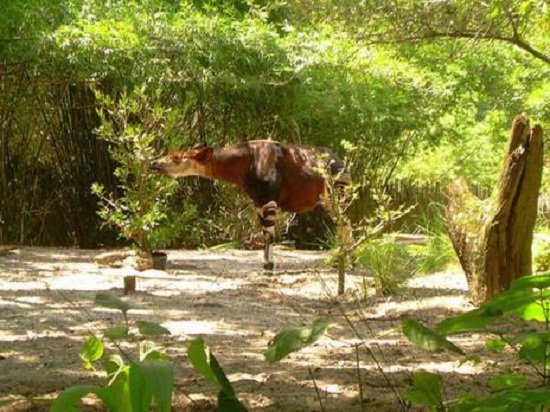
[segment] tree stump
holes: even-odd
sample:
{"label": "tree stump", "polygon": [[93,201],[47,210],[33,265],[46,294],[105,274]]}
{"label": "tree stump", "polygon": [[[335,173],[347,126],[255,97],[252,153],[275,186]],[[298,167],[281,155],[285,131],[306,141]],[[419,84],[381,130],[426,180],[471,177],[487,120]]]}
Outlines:
{"label": "tree stump", "polygon": [[528,119],[521,114],[514,119],[502,171],[500,177],[496,194],[487,204],[483,202],[470,192],[465,181],[461,180],[452,183],[448,189],[448,203],[446,214],[449,233],[455,250],[468,281],[470,297],[474,304],[481,304],[500,292],[508,288],[513,280],[532,273],[531,247],[537,212],[537,203],[541,183],[543,160],[543,134],[541,126],[537,124],[530,129]]}

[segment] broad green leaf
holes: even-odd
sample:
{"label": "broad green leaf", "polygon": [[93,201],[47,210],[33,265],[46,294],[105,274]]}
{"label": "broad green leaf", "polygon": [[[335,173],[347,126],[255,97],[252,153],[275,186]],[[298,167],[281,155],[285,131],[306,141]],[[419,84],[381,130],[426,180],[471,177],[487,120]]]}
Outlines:
{"label": "broad green leaf", "polygon": [[269,343],[267,349],[264,353],[264,356],[267,362],[272,363],[280,360],[289,354],[297,351],[314,343],[327,329],[329,325],[327,321],[322,319],[317,319],[310,325],[303,326],[285,329],[277,334]]}
{"label": "broad green leaf", "polygon": [[212,370],[210,363],[211,363],[211,353],[209,349],[201,338],[197,338],[192,341],[189,345],[187,350],[187,354],[190,361],[196,371],[201,374],[204,378],[213,383],[220,388],[220,384],[218,381],[216,376]]}
{"label": "broad green leaf", "polygon": [[172,333],[168,329],[162,326],[157,323],[145,321],[137,321],[136,323],[141,334],[147,336],[152,336],[169,335]]}
{"label": "broad green leaf", "polygon": [[93,369],[92,363],[100,359],[103,355],[104,350],[103,343],[99,338],[92,334],[88,338],[83,344],[79,353],[79,356],[83,363],[84,369]]}
{"label": "broad green leaf", "polygon": [[440,410],[442,403],[442,395],[441,391],[442,385],[442,378],[438,375],[426,372],[421,372],[413,374],[413,383],[412,387],[403,393],[403,397],[409,401],[414,405],[419,406],[424,406],[428,408],[428,410],[433,411]]}
{"label": "broad green leaf", "polygon": [[129,369],[129,395],[132,412],[149,412],[153,398],[153,390],[146,379],[145,371],[135,363],[131,363]]}
{"label": "broad green leaf", "polygon": [[446,339],[445,337],[440,335],[416,321],[412,319],[405,319],[402,323],[403,332],[414,345],[420,348],[430,351],[448,350],[458,354],[465,355],[462,349]]}
{"label": "broad green leaf", "polygon": [[111,294],[102,293],[98,293],[95,297],[95,304],[102,307],[119,310],[125,313],[132,307],[127,303],[116,296]]}
{"label": "broad green leaf", "polygon": [[247,410],[245,406],[237,399],[233,397],[228,397],[224,390],[220,390],[218,394],[217,407],[218,412],[246,412]]}
{"label": "broad green leaf", "polygon": [[525,276],[517,279],[512,282],[510,286],[510,290],[527,289],[533,289],[531,288],[541,289],[550,288],[550,273],[542,273],[544,274],[531,275]]}
{"label": "broad green leaf", "polygon": [[516,313],[518,313],[520,317],[527,321],[533,320],[540,322],[545,322],[550,319],[550,299],[545,299],[540,301],[528,304],[520,307],[516,309]]}
{"label": "broad green leaf", "polygon": [[[131,365],[131,369],[130,376],[132,376],[132,368],[139,368],[148,388],[145,392],[150,392],[155,400],[159,412],[169,412],[171,409],[171,403],[174,381],[174,374],[173,365],[170,361],[148,360]],[[133,393],[134,388],[131,388]]]}
{"label": "broad green leaf", "polygon": [[446,319],[438,325],[435,329],[437,333],[444,336],[449,335],[482,330],[487,326],[499,320],[503,313],[500,311],[495,312],[480,308],[475,310],[470,311],[463,314]]}
{"label": "broad green leaf", "polygon": [[[108,387],[113,395],[116,402],[116,407],[111,410],[121,412],[133,412],[130,395],[129,373],[130,367],[128,366],[121,366],[114,375],[111,376]],[[122,359],[112,358],[113,364],[109,366],[114,368],[122,362]]]}
{"label": "broad green leaf", "polygon": [[521,341],[521,347],[519,351],[519,357],[537,365],[541,365],[546,361],[547,367],[550,367],[550,344],[544,343],[549,341],[550,337],[550,333],[546,332],[540,333],[529,333],[520,337]]}
{"label": "broad green leaf", "polygon": [[129,337],[128,328],[121,326],[117,326],[119,327],[114,327],[110,328],[105,331],[104,336],[112,340],[118,340],[125,339]]}
{"label": "broad green leaf", "polygon": [[520,389],[524,387],[526,383],[526,376],[519,374],[508,373],[504,374],[498,375],[491,379],[488,384],[490,388],[496,391],[506,389]]}
{"label": "broad green leaf", "polygon": [[74,386],[63,391],[52,403],[50,407],[50,412],[75,412],[81,410],[78,406],[83,397],[89,394],[96,394],[110,410],[117,410],[116,401],[113,393],[107,388],[95,386]]}
{"label": "broad green leaf", "polygon": [[479,399],[472,393],[468,392],[460,397],[457,401],[454,401],[452,405],[448,407],[449,412],[469,412],[479,404]]}
{"label": "broad green leaf", "polygon": [[208,380],[224,391],[226,396],[230,398],[236,398],[235,393],[233,388],[217,360],[208,347],[201,338],[194,339],[189,346],[187,352],[188,357],[195,370]]}
{"label": "broad green leaf", "polygon": [[528,288],[518,288],[516,289],[511,289],[501,293],[483,305],[479,310],[484,311],[487,315],[496,314],[500,311],[503,313],[510,312],[534,303],[540,302],[549,298],[550,298],[550,289],[539,290],[535,290]]}
{"label": "broad green leaf", "polygon": [[108,377],[114,378],[115,375],[121,371],[121,370],[125,365],[123,360],[121,356],[117,354],[112,354],[105,360],[104,365],[105,370],[107,373]]}
{"label": "broad green leaf", "polygon": [[149,360],[168,360],[167,356],[162,352],[162,348],[158,346],[155,342],[149,341],[143,341],[139,343],[140,361]]}
{"label": "broad green leaf", "polygon": [[486,347],[494,352],[502,352],[506,346],[506,342],[500,339],[488,339],[486,342]]}
{"label": "broad green leaf", "polygon": [[480,399],[476,402],[470,403],[468,408],[462,409],[459,407],[452,407],[450,411],[488,412],[529,411],[535,411],[542,410],[542,406],[550,406],[550,388],[539,388],[541,389],[523,390],[513,389],[497,392],[484,399]]}

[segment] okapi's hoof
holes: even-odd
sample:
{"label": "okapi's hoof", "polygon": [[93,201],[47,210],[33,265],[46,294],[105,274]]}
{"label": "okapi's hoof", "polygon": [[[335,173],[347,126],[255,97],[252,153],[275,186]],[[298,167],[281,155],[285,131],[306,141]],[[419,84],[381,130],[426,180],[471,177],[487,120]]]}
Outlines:
{"label": "okapi's hoof", "polygon": [[272,262],[266,262],[265,264],[264,262],[263,269],[266,271],[273,271],[274,269],[274,263]]}

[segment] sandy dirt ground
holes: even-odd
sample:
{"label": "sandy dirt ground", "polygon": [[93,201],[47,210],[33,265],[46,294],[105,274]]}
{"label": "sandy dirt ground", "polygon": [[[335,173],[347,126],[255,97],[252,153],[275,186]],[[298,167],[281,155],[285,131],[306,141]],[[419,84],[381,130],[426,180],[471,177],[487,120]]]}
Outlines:
{"label": "sandy dirt ground", "polygon": [[[481,392],[497,361],[500,367],[510,359],[510,354],[490,355],[490,361],[461,364],[454,355],[443,353],[431,354],[412,348],[400,331],[401,319],[412,316],[431,326],[448,316],[471,308],[466,299],[466,284],[462,271],[455,269],[411,279],[399,295],[389,298],[378,296],[365,297],[365,286],[371,282],[360,273],[348,275],[346,296],[335,300],[336,274],[325,262],[326,253],[275,249],[275,260],[279,266],[274,276],[266,276],[261,270],[261,252],[251,251],[210,252],[206,251],[168,251],[167,271],[99,268],[92,259],[102,251],[28,247],[13,250],[0,256],[0,399],[21,399],[4,410],[47,411],[47,404],[59,391],[71,385],[97,383],[97,378],[82,369],[78,354],[80,346],[90,333],[100,335],[108,327],[122,324],[119,312],[93,307],[95,293],[105,291],[122,296],[123,276],[136,274],[138,292],[126,298],[137,308],[129,311],[131,321],[144,320],[159,322],[171,331],[171,335],[156,339],[176,365],[174,411],[206,411],[215,409],[215,388],[191,370],[185,354],[186,342],[198,336],[202,336],[219,360],[242,401],[252,411],[319,411],[321,402],[326,411],[399,411],[396,393],[407,389],[412,371],[425,370],[441,373],[445,378],[447,395],[451,397],[466,390]],[[262,356],[270,339],[282,328],[312,321],[319,317],[329,319],[331,326],[327,335],[311,346],[274,365],[267,365]],[[479,335],[456,339],[465,348],[479,349],[483,356],[488,354]],[[125,351],[136,355],[136,342],[125,344]],[[361,385],[363,398],[362,405],[358,393]],[[109,350],[116,353],[116,348],[109,344]]]}

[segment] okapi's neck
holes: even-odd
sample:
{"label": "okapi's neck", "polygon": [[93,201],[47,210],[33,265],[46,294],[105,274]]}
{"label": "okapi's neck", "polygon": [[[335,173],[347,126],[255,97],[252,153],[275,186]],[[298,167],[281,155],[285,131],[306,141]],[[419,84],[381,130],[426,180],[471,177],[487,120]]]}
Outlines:
{"label": "okapi's neck", "polygon": [[233,147],[215,148],[209,163],[210,169],[210,177],[217,180],[220,180],[240,186],[244,185],[245,175],[247,170],[250,157],[248,152],[244,147],[234,146]]}

